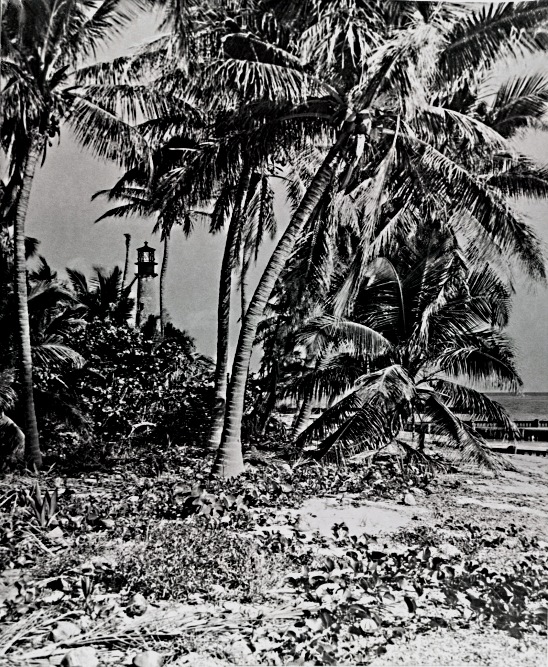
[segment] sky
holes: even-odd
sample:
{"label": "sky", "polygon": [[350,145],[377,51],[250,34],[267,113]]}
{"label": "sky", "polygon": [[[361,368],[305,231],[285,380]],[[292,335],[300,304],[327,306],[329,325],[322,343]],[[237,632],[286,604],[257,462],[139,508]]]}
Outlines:
{"label": "sky", "polygon": [[[42,241],[39,250],[55,269],[76,268],[89,274],[93,266],[101,266],[107,269],[123,264],[125,249],[124,232],[132,235],[132,263],[136,260],[135,249],[146,241],[157,250],[157,261],[161,261],[162,250],[159,238],[151,236],[152,221],[131,218],[126,220],[114,219],[93,223],[110,205],[103,199],[90,200],[93,193],[112,186],[121,173],[119,167],[95,159],[76,145],[69,131],[65,129],[59,142],[50,149],[45,165],[37,172],[31,195],[26,233]],[[186,330],[195,338],[199,351],[213,357],[215,352],[217,294],[224,239],[223,233],[212,236],[199,222],[193,233],[186,239],[178,228],[173,233],[170,248],[170,263],[166,289],[167,308],[175,325]],[[509,329],[517,350],[517,363],[526,391],[548,391],[548,290],[542,286],[533,287],[519,276]],[[137,45],[154,34],[154,21],[149,17],[143,17],[135,22],[130,31],[103,55],[103,60],[126,52],[129,45]],[[518,202],[515,206],[526,216],[548,247],[548,202]],[[548,133],[528,132],[516,147],[543,163],[548,161]],[[542,71],[548,73],[548,54],[498,69],[496,79],[529,71]],[[283,196],[278,196],[276,202],[279,229],[283,229],[288,217]],[[253,277],[257,279],[273,248],[274,243],[265,243]],[[237,315],[232,322],[232,332],[237,330]]]}

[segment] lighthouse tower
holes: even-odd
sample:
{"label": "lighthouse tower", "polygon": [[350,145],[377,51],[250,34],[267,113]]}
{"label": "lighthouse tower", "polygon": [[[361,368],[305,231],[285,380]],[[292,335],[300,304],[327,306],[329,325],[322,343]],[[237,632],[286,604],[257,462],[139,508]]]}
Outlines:
{"label": "lighthouse tower", "polygon": [[157,316],[156,282],[155,279],[158,275],[155,271],[155,249],[147,245],[149,244],[145,241],[143,246],[137,249],[137,297],[136,326],[139,327],[145,325],[151,315]]}

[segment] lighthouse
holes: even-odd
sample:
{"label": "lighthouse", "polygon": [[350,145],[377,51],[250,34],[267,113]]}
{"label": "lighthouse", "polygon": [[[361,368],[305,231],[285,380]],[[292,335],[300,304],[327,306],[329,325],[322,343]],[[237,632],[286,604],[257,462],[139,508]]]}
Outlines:
{"label": "lighthouse", "polygon": [[156,283],[155,279],[158,275],[155,271],[155,249],[147,245],[149,244],[145,241],[143,246],[137,249],[137,297],[136,326],[140,327],[145,325],[151,316],[157,317]]}

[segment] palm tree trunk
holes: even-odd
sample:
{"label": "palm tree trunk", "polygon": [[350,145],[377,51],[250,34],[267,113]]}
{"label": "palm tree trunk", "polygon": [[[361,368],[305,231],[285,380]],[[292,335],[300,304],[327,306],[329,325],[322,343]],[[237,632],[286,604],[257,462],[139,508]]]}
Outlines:
{"label": "palm tree trunk", "polygon": [[305,396],[295,420],[292,426],[291,435],[295,440],[306,427],[312,415],[313,405],[313,399],[311,393]]}
{"label": "palm tree trunk", "polygon": [[20,372],[21,376],[25,442],[25,453],[27,461],[39,469],[42,464],[42,454],[40,449],[33,391],[33,373],[28,306],[26,257],[25,252],[25,225],[31,189],[35,171],[40,156],[42,143],[40,135],[36,134],[31,138],[27,156],[24,166],[20,193],[18,198],[14,228],[14,289],[16,297]]}
{"label": "palm tree trunk", "polygon": [[160,319],[160,333],[163,338],[167,317],[167,312],[165,306],[165,287],[168,267],[169,247],[169,241],[170,239],[168,231],[164,235],[164,244],[162,262],[160,274],[159,295]]}
{"label": "palm tree trunk", "polygon": [[247,308],[246,301],[247,303],[246,289],[247,285],[246,284],[247,272],[244,265],[245,261],[245,256],[242,265],[242,271],[240,283],[241,312],[241,320],[243,324],[245,318],[246,308]]}
{"label": "palm tree trunk", "polygon": [[124,234],[125,238],[125,260],[123,273],[122,284],[122,289],[126,288],[126,283],[129,266],[129,259],[130,249],[131,235],[128,233]]}
{"label": "palm tree trunk", "polygon": [[248,306],[245,319],[242,323],[227,396],[225,421],[221,442],[211,474],[227,478],[239,475],[244,470],[241,443],[241,428],[243,416],[245,391],[251,357],[257,329],[263,315],[264,309],[280,274],[304,225],[311,215],[331,182],[334,171],[334,164],[350,135],[350,131],[343,131],[336,142],[329,151],[323,163],[319,168],[271,257]]}
{"label": "palm tree trunk", "polygon": [[277,391],[279,375],[279,363],[277,359],[272,362],[272,368],[270,374],[270,385],[268,394],[261,407],[262,408],[259,413],[258,430],[258,434],[264,434],[268,425],[271,416],[276,406],[277,398]]}
{"label": "palm tree trunk", "polygon": [[229,225],[222,262],[220,278],[217,323],[217,356],[215,376],[215,390],[212,423],[210,429],[208,441],[208,447],[211,452],[217,451],[221,442],[225,413],[227,382],[229,335],[230,310],[232,283],[232,273],[234,261],[234,247],[241,221],[241,213],[249,185],[251,174],[251,169],[248,165],[244,164],[239,180],[237,192]]}

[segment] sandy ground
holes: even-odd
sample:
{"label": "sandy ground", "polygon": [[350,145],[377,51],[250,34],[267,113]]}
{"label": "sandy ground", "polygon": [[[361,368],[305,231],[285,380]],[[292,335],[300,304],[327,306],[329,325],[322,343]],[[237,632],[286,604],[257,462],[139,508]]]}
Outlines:
{"label": "sandy ground", "polygon": [[[305,528],[328,534],[333,523],[345,522],[351,533],[366,533],[391,543],[401,529],[441,526],[448,521],[458,521],[479,524],[485,529],[514,524],[525,530],[528,537],[536,536],[544,547],[548,549],[548,458],[524,455],[505,455],[506,460],[515,465],[516,471],[505,471],[496,477],[491,473],[471,469],[463,473],[446,475],[439,478],[438,489],[430,496],[415,494],[416,506],[407,506],[397,501],[369,502],[350,496],[310,499],[300,510],[300,523]],[[373,667],[390,667],[395,664],[410,667],[457,667],[477,665],[483,667],[548,667],[548,639],[535,635],[519,640],[502,631],[472,629],[453,631],[447,629],[420,635],[408,642],[401,642],[389,647],[387,654],[372,663]],[[489,549],[484,555],[492,562],[502,565],[517,554],[511,544]],[[458,530],[446,530],[454,535]]]}
{"label": "sandy ground", "polygon": [[350,534],[359,534],[364,533],[375,536],[393,533],[419,520],[424,523],[429,523],[433,517],[432,512],[429,508],[417,505],[409,506],[392,502],[373,502],[360,499],[352,495],[346,495],[340,498],[313,498],[307,501],[299,511],[300,519],[300,526],[305,530],[319,531],[323,536],[331,535],[331,526],[336,523],[345,523],[349,529]]}
{"label": "sandy ground", "polygon": [[548,645],[543,638],[530,638],[524,641],[513,638],[501,631],[480,632],[473,630],[463,630],[457,631],[442,630],[415,637],[412,641],[391,646],[385,655],[371,663],[372,667],[395,667],[401,665],[408,667],[469,667],[473,666],[490,667],[545,667],[548,663]]}
{"label": "sandy ground", "polygon": [[[460,521],[481,525],[484,530],[514,524],[524,529],[529,537],[535,536],[548,543],[548,458],[519,455],[505,457],[516,467],[516,471],[505,471],[497,477],[490,473],[471,469],[461,473],[440,476],[433,494],[415,493],[416,505],[407,505],[397,501],[372,502],[353,494],[310,499],[297,511],[300,528],[329,535],[333,524],[345,522],[351,534],[367,533],[382,542],[397,543],[399,531],[419,528],[423,526],[433,527]],[[403,641],[388,647],[388,653],[372,662],[372,667],[389,667],[403,665],[410,667],[548,667],[548,643],[545,637],[531,635],[522,640],[511,637],[508,633],[492,629],[475,627],[453,631],[445,629],[420,635],[407,642]],[[188,656],[180,664],[186,667],[229,667],[227,663],[196,653]],[[487,558],[502,565],[517,554],[507,546],[488,549]],[[440,532],[456,534],[458,530],[440,528]]]}

